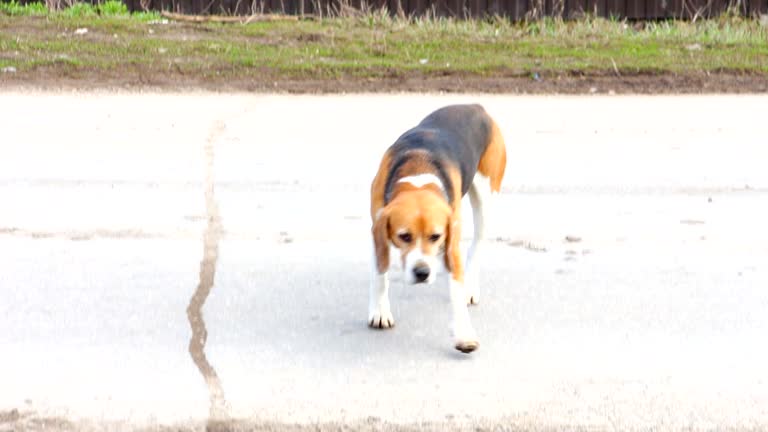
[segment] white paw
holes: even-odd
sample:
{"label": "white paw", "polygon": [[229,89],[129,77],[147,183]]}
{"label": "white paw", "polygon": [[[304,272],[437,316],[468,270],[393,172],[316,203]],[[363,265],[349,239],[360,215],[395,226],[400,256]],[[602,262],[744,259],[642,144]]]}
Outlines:
{"label": "white paw", "polygon": [[394,327],[395,322],[392,313],[388,307],[381,307],[370,310],[368,318],[368,323],[369,327],[376,329],[386,329]]}
{"label": "white paw", "polygon": [[479,346],[479,342],[474,330],[469,326],[466,325],[462,326],[454,326],[453,336],[454,340],[454,348],[464,353],[470,353],[476,350]]}

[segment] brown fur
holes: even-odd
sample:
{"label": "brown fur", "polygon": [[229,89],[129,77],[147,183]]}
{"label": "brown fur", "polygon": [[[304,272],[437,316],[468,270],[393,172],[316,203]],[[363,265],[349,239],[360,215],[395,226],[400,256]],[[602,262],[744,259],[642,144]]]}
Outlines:
{"label": "brown fur", "polygon": [[387,209],[383,209],[379,215],[374,220],[372,231],[374,241],[374,245],[377,263],[377,268],[379,273],[384,273],[390,265],[389,241],[390,237],[389,224],[389,217],[390,211]]}
{"label": "brown fur", "polygon": [[487,177],[489,177],[492,191],[499,192],[504,175],[506,166],[506,149],[503,137],[496,123],[492,121],[492,129],[489,143],[479,162],[478,168],[478,172]]}
{"label": "brown fur", "polygon": [[450,218],[450,228],[444,257],[446,269],[451,273],[454,280],[463,282],[463,267],[460,255],[459,244],[461,237],[461,175],[458,169],[452,168],[449,172],[449,177],[454,186],[455,184],[452,211]]}
{"label": "brown fur", "polygon": [[389,152],[386,152],[380,164],[376,175],[371,186],[371,207],[370,209],[372,221],[376,222],[376,213],[384,207],[385,198],[386,176],[391,160],[391,156]]}

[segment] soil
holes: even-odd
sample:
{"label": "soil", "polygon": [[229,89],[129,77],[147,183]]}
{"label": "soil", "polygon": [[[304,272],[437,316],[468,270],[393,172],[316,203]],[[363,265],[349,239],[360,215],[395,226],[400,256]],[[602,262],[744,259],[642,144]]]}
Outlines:
{"label": "soil", "polygon": [[455,74],[431,76],[416,72],[400,72],[383,77],[365,78],[352,76],[336,78],[303,78],[283,77],[267,71],[257,76],[220,76],[208,77],[175,69],[161,71],[134,67],[129,70],[111,72],[82,70],[73,71],[65,66],[60,71],[57,67],[39,68],[30,72],[0,72],[0,89],[32,89],[55,90],[84,89],[113,89],[147,91],[178,91],[201,90],[219,92],[242,92],[308,94],[351,93],[395,93],[399,92],[450,93],[558,94],[677,94],[732,93],[768,93],[768,75],[727,71],[714,73],[696,72],[681,74],[650,74],[620,75],[609,73],[542,75],[536,79],[526,76],[500,74],[489,76]]}

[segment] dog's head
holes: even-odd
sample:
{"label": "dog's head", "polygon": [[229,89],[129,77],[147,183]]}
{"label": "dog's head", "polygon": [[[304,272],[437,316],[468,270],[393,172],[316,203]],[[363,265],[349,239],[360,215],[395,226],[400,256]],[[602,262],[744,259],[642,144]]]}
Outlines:
{"label": "dog's head", "polygon": [[442,197],[429,190],[414,190],[400,193],[385,207],[380,212],[373,226],[373,233],[378,271],[383,274],[389,266],[389,245],[393,245],[400,250],[405,280],[410,284],[434,282],[437,270],[438,258],[441,252],[445,252],[445,266],[451,272],[451,263],[449,249],[457,246],[458,241],[453,234],[456,227],[451,208]]}

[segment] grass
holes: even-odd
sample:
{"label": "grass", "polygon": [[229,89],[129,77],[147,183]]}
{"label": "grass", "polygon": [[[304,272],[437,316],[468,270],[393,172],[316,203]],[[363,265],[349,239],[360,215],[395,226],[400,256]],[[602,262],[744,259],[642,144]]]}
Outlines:
{"label": "grass", "polygon": [[49,11],[45,4],[41,3],[31,3],[23,5],[15,1],[8,2],[0,2],[0,13],[12,16],[43,16],[48,15]]}
{"label": "grass", "polygon": [[108,18],[121,17],[130,17],[135,20],[146,21],[153,19],[159,19],[159,14],[155,12],[144,12],[131,14],[128,10],[127,6],[121,1],[115,0],[108,0],[102,3],[95,5],[88,3],[77,2],[61,10],[55,11],[51,11],[44,3],[36,2],[21,4],[17,0],[5,1],[0,0],[0,15],[22,17],[67,17],[71,18],[94,17],[104,17]]}
{"label": "grass", "polygon": [[[130,14],[120,2],[110,1],[97,7],[80,3],[58,12],[50,12],[39,4],[0,3],[0,66],[14,66],[20,74],[52,67],[70,74],[83,70],[114,74],[124,70],[141,70],[149,74],[171,73],[204,76],[295,78],[371,78],[413,74],[439,76],[455,74],[479,76],[530,76],[534,74],[669,74],[728,71],[768,74],[768,28],[758,20],[729,15],[695,22],[666,21],[637,24],[588,17],[575,21],[548,19],[518,23],[498,19],[464,21],[444,18],[396,18],[380,11],[357,16],[293,22],[286,21],[239,24],[191,24],[171,22],[164,24],[156,13]],[[75,34],[77,28],[88,28],[87,34]]]}

